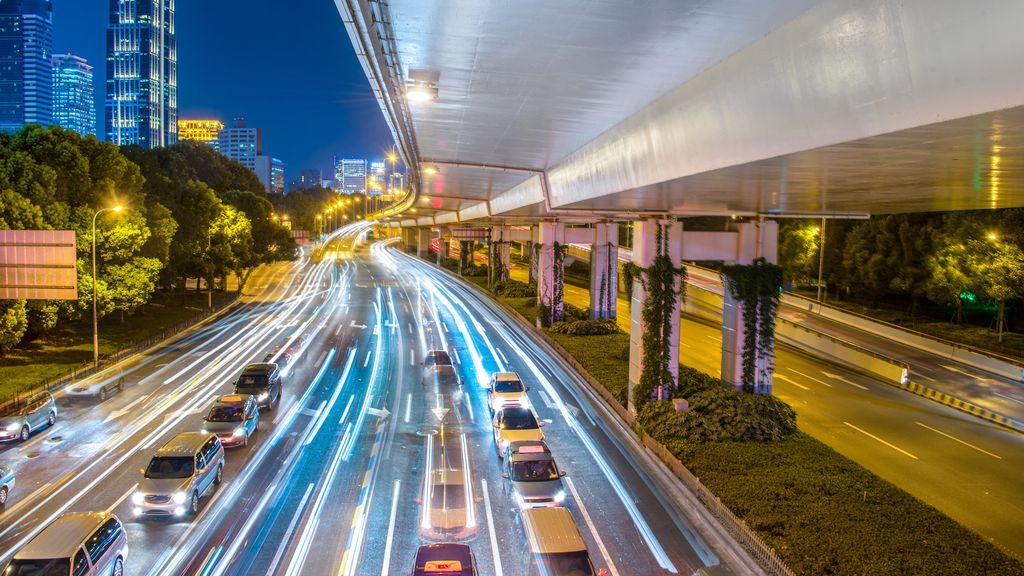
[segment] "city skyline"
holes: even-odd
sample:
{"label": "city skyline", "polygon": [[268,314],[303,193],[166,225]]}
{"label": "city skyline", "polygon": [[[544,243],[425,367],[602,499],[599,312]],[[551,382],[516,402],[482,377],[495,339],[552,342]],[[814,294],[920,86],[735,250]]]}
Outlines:
{"label": "city skyline", "polygon": [[[178,117],[183,118],[218,118],[228,125],[233,117],[246,116],[251,124],[262,127],[274,155],[286,163],[288,183],[299,178],[301,169],[317,167],[327,174],[335,155],[382,158],[394,143],[344,31],[337,12],[331,4],[300,4],[281,12],[270,0],[249,2],[227,1],[200,6],[192,3],[177,3],[175,17],[178,69]],[[105,61],[108,0],[77,0],[73,2],[58,2],[54,7],[54,53],[72,52],[83,57],[95,67],[95,87],[98,110],[105,109]],[[268,82],[265,69],[269,65],[275,69],[273,81],[281,90],[252,90],[262,82]],[[310,59],[299,56],[310,53],[325,54],[324,58]],[[235,23],[226,32],[221,23],[227,19]],[[306,30],[302,35],[289,34],[296,29]],[[102,125],[97,137],[104,140]],[[273,20],[262,16],[274,12]]]}

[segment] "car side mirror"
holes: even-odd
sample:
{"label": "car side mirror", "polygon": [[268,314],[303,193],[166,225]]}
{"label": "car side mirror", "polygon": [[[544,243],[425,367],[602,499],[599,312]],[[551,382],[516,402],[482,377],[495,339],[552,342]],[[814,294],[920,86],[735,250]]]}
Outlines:
{"label": "car side mirror", "polygon": [[566,472],[564,471],[559,471],[559,477],[564,477],[566,476]]}
{"label": "car side mirror", "polygon": [[492,425],[494,427],[492,428],[498,429],[500,427],[498,423],[497,425],[496,423]]}
{"label": "car side mirror", "polygon": [[507,479],[508,478],[510,477],[509,474],[510,473],[504,472],[501,475],[502,477]]}
{"label": "car side mirror", "polygon": [[530,391],[530,387],[529,386],[525,386],[527,387],[524,387],[524,389],[526,392]]}
{"label": "car side mirror", "polygon": [[609,576],[610,574],[609,570],[607,568],[603,568],[598,571],[598,576]]}
{"label": "car side mirror", "polygon": [[546,422],[542,421],[538,423],[539,427],[543,427],[546,426]]}

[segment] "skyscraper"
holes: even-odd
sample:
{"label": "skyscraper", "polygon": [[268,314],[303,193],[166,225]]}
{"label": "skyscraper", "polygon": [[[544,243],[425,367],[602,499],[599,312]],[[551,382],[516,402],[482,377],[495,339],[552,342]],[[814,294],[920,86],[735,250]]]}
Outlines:
{"label": "skyscraper", "polygon": [[53,83],[50,60],[52,52],[52,4],[50,0],[0,0],[0,131],[15,132],[27,123],[51,124],[53,104],[52,97]]}
{"label": "skyscraper", "polygon": [[279,159],[264,155],[257,155],[254,160],[254,171],[264,188],[268,194],[284,194],[285,190],[285,175],[283,162]]}
{"label": "skyscraper", "polygon": [[175,0],[109,0],[109,23],[107,31],[106,130],[108,140],[119,145],[137,144],[145,148],[168,146],[177,142],[176,61]]}
{"label": "skyscraper", "polygon": [[341,159],[335,158],[335,175],[336,185],[341,193],[347,194],[364,193],[367,187],[367,164],[365,159]]}
{"label": "skyscraper", "polygon": [[93,76],[92,67],[83,58],[70,54],[54,54],[51,59],[53,74],[53,123],[83,135],[96,134],[96,111],[94,99]]}
{"label": "skyscraper", "polygon": [[218,137],[218,150],[228,158],[241,164],[253,172],[257,172],[256,158],[263,154],[262,137],[261,129],[247,127],[245,118],[236,118],[232,127],[221,130]]}

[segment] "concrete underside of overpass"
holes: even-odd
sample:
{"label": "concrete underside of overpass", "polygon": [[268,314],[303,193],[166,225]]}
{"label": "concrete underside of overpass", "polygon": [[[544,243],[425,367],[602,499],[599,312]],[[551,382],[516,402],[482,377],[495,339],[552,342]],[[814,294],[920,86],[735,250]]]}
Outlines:
{"label": "concrete underside of overpass", "polygon": [[[661,0],[637,5],[599,0],[504,2],[396,0],[335,0],[406,163],[415,172],[416,210],[401,217],[402,226],[558,218],[564,221],[674,215],[849,215],[1024,206],[1021,183],[1024,106],[1024,76],[1019,73],[1024,38],[1016,29],[1024,17],[1024,4],[1011,0],[971,3],[954,0],[758,1]],[[425,87],[437,97],[410,103],[410,93]]]}

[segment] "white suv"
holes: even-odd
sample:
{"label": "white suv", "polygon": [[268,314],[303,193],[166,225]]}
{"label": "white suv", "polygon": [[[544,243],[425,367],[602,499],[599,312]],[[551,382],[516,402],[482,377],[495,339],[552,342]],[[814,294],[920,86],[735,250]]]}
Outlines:
{"label": "white suv", "polygon": [[488,387],[488,403],[492,414],[506,406],[516,406],[527,407],[531,406],[527,394],[529,388],[525,386],[517,373],[513,372],[498,372],[491,375]]}

